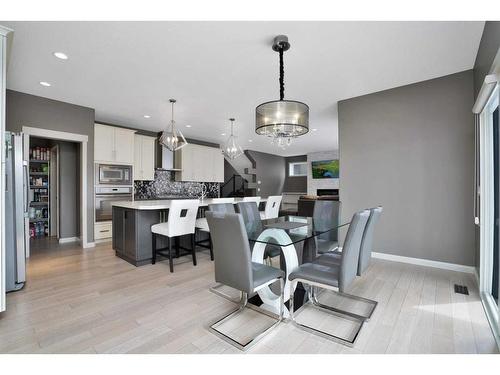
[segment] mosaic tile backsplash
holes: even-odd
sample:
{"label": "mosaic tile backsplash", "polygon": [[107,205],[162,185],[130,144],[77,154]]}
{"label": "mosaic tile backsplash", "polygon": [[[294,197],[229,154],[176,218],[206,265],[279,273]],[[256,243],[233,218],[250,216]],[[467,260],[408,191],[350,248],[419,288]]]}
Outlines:
{"label": "mosaic tile backsplash", "polygon": [[206,198],[215,198],[219,197],[220,187],[220,183],[196,182],[183,182],[175,181],[173,172],[162,170],[155,170],[155,181],[134,181],[134,197],[136,200],[159,199],[163,199],[179,197],[186,198],[200,198],[202,193],[203,185],[205,185],[207,193]]}

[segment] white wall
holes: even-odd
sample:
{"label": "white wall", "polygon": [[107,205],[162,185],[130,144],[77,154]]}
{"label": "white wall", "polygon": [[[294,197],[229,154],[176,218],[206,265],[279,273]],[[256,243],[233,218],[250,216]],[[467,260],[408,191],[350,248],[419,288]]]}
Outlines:
{"label": "white wall", "polygon": [[[308,171],[307,180],[307,195],[316,195],[317,189],[339,189],[339,179],[312,179],[312,168],[311,163],[312,161],[331,160],[338,159],[339,154],[337,149],[334,151],[326,151],[311,153],[307,154]],[[342,175],[342,164],[340,164],[340,168],[339,177],[343,176]]]}

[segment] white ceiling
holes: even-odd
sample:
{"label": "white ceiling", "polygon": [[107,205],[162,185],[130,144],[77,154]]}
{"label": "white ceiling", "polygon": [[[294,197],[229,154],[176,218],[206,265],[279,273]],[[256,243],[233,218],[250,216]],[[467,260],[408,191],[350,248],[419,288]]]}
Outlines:
{"label": "white ceiling", "polygon": [[[244,148],[283,155],[295,155],[338,148],[337,101],[344,99],[462,71],[473,67],[483,28],[485,22],[0,22],[15,31],[7,83],[10,89],[95,108],[96,120],[160,132],[170,118],[169,98],[177,98],[176,120],[186,137],[221,143],[229,129],[229,116],[237,119],[239,139]],[[285,98],[303,101],[310,106],[310,127],[318,129],[300,138],[285,151],[269,144],[269,140],[254,133],[254,111],[258,103],[278,99],[278,56],[271,48],[273,37],[278,34],[287,34],[292,47],[285,55]],[[61,50],[70,57],[65,61],[57,59],[51,53]],[[40,81],[50,82],[52,87],[41,87]],[[144,114],[152,115],[150,119],[143,118]]]}

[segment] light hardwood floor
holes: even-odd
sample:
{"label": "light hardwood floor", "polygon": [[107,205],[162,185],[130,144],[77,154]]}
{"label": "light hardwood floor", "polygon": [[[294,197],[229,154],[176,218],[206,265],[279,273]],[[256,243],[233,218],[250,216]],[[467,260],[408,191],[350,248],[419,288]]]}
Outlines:
{"label": "light hardwood floor", "polygon": [[[213,282],[213,264],[205,252],[199,252],[197,267],[193,267],[189,257],[177,261],[174,275],[168,271],[168,261],[137,268],[116,257],[108,243],[89,250],[82,250],[71,245],[59,246],[53,251],[42,251],[33,255],[28,264],[28,281],[24,290],[7,295],[7,312],[0,314],[0,353],[240,353],[234,348],[207,331],[208,325],[234,308],[233,304],[209,292],[208,288]],[[249,353],[496,353],[497,349],[481,305],[472,275],[374,259],[368,272],[356,281],[351,293],[377,300],[379,304],[371,320],[365,324],[354,347],[350,348],[303,331],[289,324],[282,324],[250,350]],[[471,294],[467,296],[455,294],[452,287],[454,283],[467,284]]]}

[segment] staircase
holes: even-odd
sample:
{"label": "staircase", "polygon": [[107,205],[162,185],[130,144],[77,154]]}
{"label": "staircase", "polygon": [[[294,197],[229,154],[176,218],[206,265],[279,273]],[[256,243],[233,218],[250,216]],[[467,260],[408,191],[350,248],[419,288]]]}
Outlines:
{"label": "staircase", "polygon": [[225,157],[225,161],[233,168],[233,175],[224,182],[221,186],[220,197],[232,197],[253,196],[257,195],[257,179],[256,175],[255,162],[251,156],[246,152],[238,158],[231,160]]}

